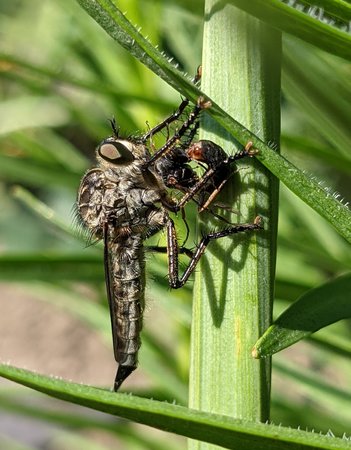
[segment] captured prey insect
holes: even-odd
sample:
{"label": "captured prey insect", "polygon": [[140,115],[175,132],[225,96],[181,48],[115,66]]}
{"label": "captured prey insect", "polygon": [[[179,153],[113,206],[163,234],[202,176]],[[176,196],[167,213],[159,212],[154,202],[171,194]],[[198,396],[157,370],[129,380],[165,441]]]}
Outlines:
{"label": "captured prey insect", "polygon": [[[190,102],[185,98],[175,113],[140,137],[124,139],[119,137],[117,127],[112,123],[114,134],[101,142],[96,151],[97,166],[86,173],[80,184],[77,203],[78,215],[91,234],[104,242],[104,260],[106,284],[111,317],[114,352],[118,367],[113,390],[118,390],[122,383],[137,367],[144,302],[145,277],[144,264],[144,240],[161,230],[166,228],[167,248],[151,247],[155,251],[167,251],[169,284],[173,288],[179,288],[184,285],[195,268],[210,241],[233,234],[262,228],[260,218],[256,217],[253,223],[236,224],[204,236],[194,251],[178,246],[175,225],[169,213],[181,211],[189,200],[195,200],[201,210],[206,209],[229,177],[232,163],[241,157],[254,155],[249,145],[236,156],[228,157],[220,147],[209,141],[192,142],[197,129],[199,113],[210,105],[201,97],[186,118],[173,135],[167,137],[165,144],[151,156],[148,145],[154,134],[166,129],[169,135],[169,125],[178,120]],[[191,259],[182,276],[178,274],[178,253],[186,253]],[[203,162],[208,167],[200,178],[188,164],[191,159]],[[170,195],[167,186],[183,192],[182,198],[178,202]]]}

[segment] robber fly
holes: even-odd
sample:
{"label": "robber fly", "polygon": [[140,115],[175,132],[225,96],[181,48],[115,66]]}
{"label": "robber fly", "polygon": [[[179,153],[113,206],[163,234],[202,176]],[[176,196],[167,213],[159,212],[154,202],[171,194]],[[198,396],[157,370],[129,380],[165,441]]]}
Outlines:
{"label": "robber fly", "polygon": [[[194,252],[178,246],[176,230],[169,213],[181,211],[188,202],[203,193],[206,201],[198,206],[205,210],[229,176],[230,168],[235,158],[227,156],[221,148],[209,141],[192,142],[197,128],[199,113],[210,105],[201,97],[197,103],[177,131],[167,139],[164,145],[152,155],[149,150],[151,137],[165,128],[169,133],[169,125],[180,118],[189,103],[188,99],[183,100],[176,112],[140,137],[124,139],[119,137],[117,127],[113,124],[113,135],[103,140],[96,150],[97,166],[86,173],[80,184],[77,203],[80,219],[92,235],[104,241],[104,260],[106,285],[111,317],[114,352],[118,367],[113,390],[118,390],[122,383],[137,367],[138,351],[141,344],[140,335],[144,305],[145,274],[144,267],[144,241],[162,229],[166,230],[167,248],[152,247],[153,251],[168,252],[168,275],[170,288],[180,288],[186,283],[210,241],[237,233],[260,229],[261,225],[259,216],[251,223],[237,224],[204,236]],[[178,274],[178,253],[186,253],[191,259],[182,276]],[[208,167],[200,178],[188,164],[189,160],[201,161]],[[184,196],[177,202],[169,193],[167,186],[182,191]],[[242,156],[252,156],[248,147],[242,152]]]}

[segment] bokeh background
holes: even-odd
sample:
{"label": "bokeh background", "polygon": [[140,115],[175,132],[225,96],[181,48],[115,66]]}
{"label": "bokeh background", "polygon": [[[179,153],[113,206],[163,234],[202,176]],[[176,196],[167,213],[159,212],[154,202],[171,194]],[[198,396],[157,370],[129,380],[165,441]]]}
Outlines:
{"label": "bokeh background", "polygon": [[[115,372],[104,283],[101,245],[89,246],[75,225],[73,208],[80,179],[87,168],[93,164],[94,150],[99,141],[111,134],[108,119],[115,116],[123,134],[134,134],[156,123],[176,108],[181,96],[122,49],[72,0],[50,1],[0,0],[0,359],[16,366],[78,382],[109,387]],[[289,37],[284,37],[282,113],[282,153],[345,202],[350,199],[350,101],[351,95],[350,64]],[[272,422],[332,433],[339,436],[351,429],[350,321],[342,321],[274,357],[272,404]],[[148,449],[185,447],[183,439],[130,423],[50,399],[3,380],[0,385],[0,449],[94,449],[122,448]],[[139,369],[125,383],[124,388],[137,394],[186,404],[192,282],[177,293],[167,288],[165,256],[147,255],[147,305]],[[280,200],[275,314],[308,289],[350,269],[351,259],[348,245],[326,222],[282,186]],[[201,61],[202,2],[126,1],[117,2],[131,22],[141,26],[143,34],[177,60],[183,70],[192,75]],[[188,221],[193,223],[195,211],[188,211]],[[180,236],[185,234],[184,226],[179,222]]]}

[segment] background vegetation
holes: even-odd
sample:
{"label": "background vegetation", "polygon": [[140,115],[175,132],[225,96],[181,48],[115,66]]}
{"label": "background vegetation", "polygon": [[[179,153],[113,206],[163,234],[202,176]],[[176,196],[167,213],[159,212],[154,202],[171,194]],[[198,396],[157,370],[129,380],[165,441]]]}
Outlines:
{"label": "background vegetation", "polygon": [[[94,355],[111,348],[109,322],[104,287],[100,245],[85,248],[85,241],[72,225],[72,208],[81,176],[92,163],[95,145],[110,133],[108,118],[115,115],[121,128],[127,135],[157,122],[177,106],[180,96],[113,41],[74,1],[62,0],[58,2],[27,1],[0,2],[1,51],[0,56],[1,85],[0,124],[0,203],[0,262],[2,322],[0,357],[17,366],[87,383],[109,386],[113,376],[113,363],[109,373],[101,365],[108,360],[80,359],[82,340],[90,336],[98,342]],[[350,62],[284,34],[282,118],[282,153],[291,161],[345,203],[349,197],[350,151]],[[351,419],[350,362],[350,322],[341,321],[274,357],[271,420],[275,423],[342,436],[350,430]],[[16,433],[2,421],[0,440],[5,448],[113,448],[117,442],[124,448],[158,448],[185,447],[182,438],[172,440],[147,428],[101,414],[61,405],[25,388],[2,383],[0,391],[1,414],[14,420]],[[191,286],[172,293],[167,288],[165,259],[161,256],[148,257],[147,309],[139,374],[124,387],[141,396],[187,404],[187,388],[190,332]],[[305,291],[351,269],[349,245],[329,224],[282,185],[280,194],[275,316]],[[117,2],[130,21],[142,27],[142,33],[179,62],[181,68],[192,74],[201,60],[203,2],[141,2],[128,0]],[[315,1],[315,15],[338,33],[344,33],[350,17],[331,19]],[[38,332],[33,340],[23,334],[16,343],[21,351],[12,348],[10,335],[19,335],[28,321]],[[49,339],[57,317],[63,310],[69,325]],[[67,342],[66,352],[56,353],[55,338]],[[53,372],[48,362],[60,356]],[[48,308],[45,316],[37,314],[43,308]],[[51,343],[44,358],[45,342]],[[11,300],[17,308],[7,308]],[[81,327],[89,332],[74,332]],[[54,424],[47,428],[42,422]]]}

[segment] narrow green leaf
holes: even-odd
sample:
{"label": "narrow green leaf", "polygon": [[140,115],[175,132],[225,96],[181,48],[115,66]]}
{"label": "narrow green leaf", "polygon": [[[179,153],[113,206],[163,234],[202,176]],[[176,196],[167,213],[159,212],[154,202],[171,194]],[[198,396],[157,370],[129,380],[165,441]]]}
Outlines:
{"label": "narrow green leaf", "polygon": [[[21,202],[33,212],[40,217],[61,231],[73,237],[86,243],[87,241],[86,237],[78,228],[74,228],[73,224],[68,224],[57,215],[53,209],[48,206],[43,202],[35,197],[32,193],[20,186],[14,186],[12,193],[14,197]],[[78,184],[79,183],[75,183],[77,188]]]}
{"label": "narrow green leaf", "polygon": [[172,103],[166,101],[161,98],[155,98],[147,95],[147,93],[144,95],[133,94],[120,90],[114,85],[106,80],[104,82],[84,79],[75,77],[71,74],[66,73],[62,71],[58,71],[46,66],[32,63],[23,59],[10,54],[0,52],[0,61],[3,63],[9,63],[11,67],[11,72],[19,68],[17,75],[24,78],[27,74],[35,75],[39,75],[50,80],[55,80],[67,85],[108,96],[110,97],[114,97],[123,104],[128,104],[132,101],[136,101],[140,103],[145,103],[151,106],[163,107],[167,111],[172,107]]}
{"label": "narrow green leaf", "polygon": [[[87,169],[88,163],[87,158],[83,156],[72,143],[57,133],[52,129],[44,128],[40,128],[31,133],[27,131],[12,133],[10,137],[5,138],[2,150],[3,155],[11,155],[14,167],[17,162],[25,161],[27,165],[38,165],[42,167],[44,171],[48,170],[51,176],[54,171],[65,179],[67,175],[71,177],[75,174],[81,175],[83,171]],[[37,178],[33,177],[34,182]],[[27,169],[29,173],[32,171]]]}
{"label": "narrow green leaf", "polygon": [[[350,422],[346,419],[339,419],[330,414],[329,408],[323,408],[316,406],[313,401],[309,401],[301,402],[301,395],[288,396],[273,399],[272,404],[272,418],[273,422],[278,423],[290,424],[291,427],[296,428],[304,428],[305,421],[302,425],[303,420],[309,421],[309,428],[321,430],[327,434],[331,429],[335,436],[344,436],[345,430],[349,430]],[[313,418],[311,424],[310,418]]]}
{"label": "narrow green leaf", "polygon": [[288,99],[301,110],[301,116],[317,130],[318,134],[322,135],[327,142],[331,143],[337,158],[339,152],[350,163],[350,153],[348,149],[351,143],[350,119],[351,109],[350,105],[351,85],[348,70],[342,70],[343,66],[339,61],[320,51],[311,52],[311,49],[301,45],[297,42],[290,39],[285,39],[284,44],[283,73],[283,90]]}
{"label": "narrow green leaf", "polygon": [[[215,102],[211,101],[213,106],[207,112],[239,142],[245,146],[250,140],[259,151],[257,158],[293,192],[329,222],[346,239],[351,243],[351,214],[348,208],[337,200],[331,193],[327,191],[315,180],[301,171],[286,159],[281,156],[237,121],[224,112]],[[204,94],[195,86],[171,64],[131,25],[123,14],[108,0],[77,0],[99,24],[118,42],[174,88],[194,102]]]}
{"label": "narrow green leaf", "polygon": [[[111,422],[108,417],[101,415],[96,415],[92,416],[89,411],[81,411],[80,414],[72,413],[68,411],[54,410],[49,406],[47,407],[42,403],[31,401],[31,397],[27,395],[23,399],[23,392],[20,386],[17,387],[17,392],[10,390],[6,387],[6,391],[0,391],[0,399],[1,409],[27,417],[52,423],[57,425],[59,424],[77,430],[93,428],[111,432],[111,433],[121,435],[131,435],[133,432],[125,422],[119,426],[115,422]],[[37,392],[32,394],[38,397]]]}
{"label": "narrow green leaf", "polygon": [[77,187],[80,179],[74,174],[64,170],[61,171],[46,164],[41,164],[25,158],[13,157],[0,154],[0,175],[3,180],[14,182],[20,182],[28,184],[35,187],[53,185],[58,186]]}
{"label": "narrow green leaf", "polygon": [[[179,6],[183,9],[188,11],[195,15],[196,15],[202,18],[203,12],[203,8],[204,0],[192,0],[190,3],[189,0],[168,0],[168,3],[170,3],[174,4],[179,7]],[[148,0],[148,2],[153,3],[157,2],[162,3],[164,3],[164,0]]]}
{"label": "narrow green leaf", "polygon": [[242,143],[252,141],[254,145],[259,151],[256,157],[294,193],[329,222],[344,238],[351,242],[351,213],[347,206],[339,202],[335,196],[312,177],[300,170],[285,158],[266,145],[259,139],[226,114],[216,105],[214,104],[209,112],[217,121]]}
{"label": "narrow green leaf", "polygon": [[311,5],[314,10],[314,15],[325,12],[334,16],[342,20],[343,21],[347,21],[351,20],[351,5],[348,0],[302,0],[307,4]]}
{"label": "narrow green leaf", "polygon": [[[316,19],[305,13],[286,4],[280,0],[230,0],[231,3],[276,28],[284,32],[291,34],[324,50],[351,61],[351,36],[346,32]],[[350,14],[350,5],[343,4],[343,9],[346,14]]]}
{"label": "narrow green leaf", "polygon": [[[68,115],[62,103],[58,97],[23,96],[18,98],[8,100],[0,103],[0,115],[2,118],[0,125],[0,135],[27,128],[49,126],[51,127],[65,124],[68,120]],[[32,114],[34,110],[36,113]]]}
{"label": "narrow green leaf", "polygon": [[343,155],[338,154],[330,148],[315,142],[310,139],[300,136],[288,135],[286,134],[281,136],[281,145],[289,152],[294,151],[314,157],[320,161],[327,164],[328,166],[344,172],[351,175],[351,161]]}
{"label": "narrow green leaf", "polygon": [[254,347],[253,351],[253,355],[258,358],[271,355],[283,349],[308,336],[318,330],[342,319],[351,317],[351,304],[350,300],[351,282],[351,273],[337,278],[334,280],[309,291],[303,295],[287,309],[282,314],[257,342]]}
{"label": "narrow green leaf", "polygon": [[45,393],[53,397],[121,417],[159,429],[216,444],[229,449],[254,450],[289,450],[328,449],[342,450],[351,448],[351,444],[349,440],[300,431],[277,426],[239,420],[235,420],[225,416],[201,412],[183,407],[124,394],[120,394],[79,384],[71,383],[37,374],[3,364],[0,367],[0,375],[6,378]]}
{"label": "narrow green leaf", "polygon": [[18,254],[0,255],[0,280],[13,281],[38,280],[51,281],[74,280],[94,282],[99,282],[104,280],[102,256],[96,255],[96,256],[89,252],[83,255],[54,253],[38,254],[26,254],[22,255]]}
{"label": "narrow green leaf", "polygon": [[109,0],[77,0],[80,5],[96,20],[107,33],[131,54],[152,70],[177,90],[181,87],[182,93],[195,101],[201,92],[193,86],[190,79],[181,74],[171,62],[163,55],[145,38],[141,34],[127,19],[123,13]]}

